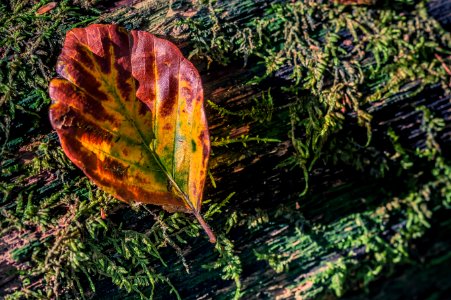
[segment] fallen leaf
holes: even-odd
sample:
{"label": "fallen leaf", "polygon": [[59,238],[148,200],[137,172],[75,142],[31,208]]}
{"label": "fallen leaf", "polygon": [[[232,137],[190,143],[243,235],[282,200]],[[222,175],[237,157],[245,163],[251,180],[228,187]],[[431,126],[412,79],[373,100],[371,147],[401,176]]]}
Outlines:
{"label": "fallen leaf", "polygon": [[56,2],[49,2],[38,9],[36,13],[37,15],[41,15],[46,13],[52,10],[56,7],[58,3]]}
{"label": "fallen leaf", "polygon": [[100,209],[101,217],[104,221],[107,217],[107,214],[105,212],[103,208]]}
{"label": "fallen leaf", "polygon": [[346,5],[375,5],[378,0],[332,0],[335,2],[339,4]]}
{"label": "fallen leaf", "polygon": [[203,92],[200,76],[194,66],[184,57],[176,46],[169,42],[142,31],[128,31],[115,25],[103,25],[95,24],[84,28],[72,29],[67,33],[62,52],[57,60],[57,73],[61,76],[52,80],[49,89],[51,99],[50,118],[53,128],[57,131],[63,150],[72,162],[100,187],[124,202],[135,201],[163,206],[168,211],[182,210],[194,214],[209,236],[211,242],[215,242],[215,236],[200,214],[204,186],[210,149],[209,133],[204,109]]}

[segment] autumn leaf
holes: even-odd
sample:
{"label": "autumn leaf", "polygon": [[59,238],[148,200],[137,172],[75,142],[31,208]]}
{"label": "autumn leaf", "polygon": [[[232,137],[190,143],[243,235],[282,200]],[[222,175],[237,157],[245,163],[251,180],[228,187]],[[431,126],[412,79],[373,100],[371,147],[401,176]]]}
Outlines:
{"label": "autumn leaf", "polygon": [[54,9],[57,5],[59,3],[55,2],[52,2],[48,3],[39,8],[36,13],[37,15],[41,15],[45,14],[50,11]]}
{"label": "autumn leaf", "polygon": [[374,5],[379,0],[334,0],[334,2],[339,4],[346,5]]}
{"label": "autumn leaf", "polygon": [[209,236],[211,242],[215,242],[215,236],[200,214],[206,171],[210,150],[209,134],[204,108],[202,84],[197,70],[181,53],[177,47],[169,42],[142,31],[128,31],[115,25],[103,25],[96,24],[83,28],[72,29],[67,33],[62,52],[58,58],[57,71],[60,77],[51,81],[49,91],[52,102],[50,109],[51,124],[58,134],[63,150],[73,163],[100,187],[124,202],[135,201],[163,206],[168,211],[186,211],[194,214]]}

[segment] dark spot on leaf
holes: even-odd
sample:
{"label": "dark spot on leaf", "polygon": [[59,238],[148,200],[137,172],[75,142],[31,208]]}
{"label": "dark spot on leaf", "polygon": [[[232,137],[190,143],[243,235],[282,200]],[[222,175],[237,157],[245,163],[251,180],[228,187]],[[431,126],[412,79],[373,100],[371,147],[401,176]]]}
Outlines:
{"label": "dark spot on leaf", "polygon": [[101,82],[90,73],[83,68],[80,62],[74,61],[67,61],[62,60],[58,65],[60,67],[57,71],[64,77],[77,86],[84,90],[88,94],[94,98],[99,101],[104,101],[109,100],[107,96],[104,92],[100,90]]}
{"label": "dark spot on leaf", "polygon": [[208,131],[206,130],[204,130],[200,133],[199,138],[200,143],[201,141],[203,154],[204,161],[205,163],[207,159],[208,161],[209,153],[210,149],[208,143]]}
{"label": "dark spot on leaf", "polygon": [[116,178],[120,179],[124,179],[127,175],[127,171],[130,166],[127,166],[121,163],[116,160],[106,157],[104,161],[103,162],[104,169],[112,173]]}
{"label": "dark spot on leaf", "polygon": [[112,115],[107,112],[101,103],[101,102],[95,99],[90,95],[85,93],[77,87],[69,82],[59,83],[56,91],[52,91],[52,94],[60,101],[68,105],[68,106],[75,107],[80,110],[84,114],[88,114],[95,118],[95,120],[102,121],[107,121],[117,126],[118,120]]}
{"label": "dark spot on leaf", "polygon": [[87,135],[90,142],[94,144],[100,144],[104,142],[111,143],[111,141],[113,137],[110,133],[95,125],[82,119],[78,119],[77,122],[77,126],[80,127],[83,131],[83,135]]}
{"label": "dark spot on leaf", "polygon": [[138,114],[143,116],[151,110],[147,107],[147,105],[142,102],[137,100],[136,102],[139,106],[139,109]]}
{"label": "dark spot on leaf", "polygon": [[162,117],[166,117],[172,113],[177,100],[177,96],[178,82],[174,75],[170,77],[169,85],[167,93],[167,98],[163,99],[160,114]]}
{"label": "dark spot on leaf", "polygon": [[76,58],[83,66],[89,70],[95,70],[95,66],[93,60],[90,58],[94,55],[93,54],[85,45],[81,44],[76,44],[75,49],[76,52],[78,52]]}
{"label": "dark spot on leaf", "polygon": [[193,96],[192,91],[190,88],[184,87],[181,90],[181,92],[182,96],[186,99],[187,107],[189,107],[189,109],[192,105]]}
{"label": "dark spot on leaf", "polygon": [[117,72],[116,86],[118,87],[118,91],[121,96],[125,101],[129,101],[132,96],[133,98],[132,92],[134,88],[132,84],[129,82],[131,77],[131,73],[123,68],[123,67],[116,62],[115,65]]}
{"label": "dark spot on leaf", "polygon": [[209,152],[208,146],[207,148],[204,142],[203,144],[203,154],[204,162],[207,158],[208,160]]}
{"label": "dark spot on leaf", "polygon": [[111,70],[111,65],[109,60],[105,58],[99,57],[98,56],[96,60],[97,62],[97,63],[100,67],[100,69],[103,75],[107,75],[110,74]]}

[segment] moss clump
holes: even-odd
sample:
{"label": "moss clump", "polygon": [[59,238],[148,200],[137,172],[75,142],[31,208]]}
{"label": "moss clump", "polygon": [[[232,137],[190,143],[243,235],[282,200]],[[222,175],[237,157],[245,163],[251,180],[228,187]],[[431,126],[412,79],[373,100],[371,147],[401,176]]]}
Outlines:
{"label": "moss clump", "polygon": [[[387,3],[378,2],[378,6],[341,5],[328,1],[305,1],[271,4],[264,12],[262,17],[256,17],[249,21],[240,20],[244,25],[229,21],[233,16],[226,15],[222,23],[217,16],[226,9],[220,5],[214,6],[212,0],[207,6],[208,12],[186,21],[194,47],[192,54],[222,64],[230,63],[231,58],[246,57],[256,58],[265,68],[264,74],[256,77],[250,83],[279,79],[288,80],[283,87],[283,97],[290,99],[291,140],[296,153],[285,163],[301,166],[307,184],[303,194],[307,191],[308,176],[319,159],[331,144],[331,140],[342,128],[344,123],[356,123],[367,128],[367,145],[371,137],[371,103],[378,100],[396,98],[401,92],[403,97],[412,97],[430,84],[439,84],[447,91],[447,72],[442,63],[449,64],[449,53],[451,46],[451,35],[441,28],[437,21],[428,15],[425,1],[399,1]],[[227,9],[239,9],[232,4]]]}

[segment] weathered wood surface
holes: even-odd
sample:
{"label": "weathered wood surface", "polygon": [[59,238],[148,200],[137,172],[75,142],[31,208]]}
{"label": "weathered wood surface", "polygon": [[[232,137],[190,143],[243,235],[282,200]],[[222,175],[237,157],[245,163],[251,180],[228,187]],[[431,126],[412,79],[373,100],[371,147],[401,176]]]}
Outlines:
{"label": "weathered wood surface", "polygon": [[[246,149],[239,145],[216,149],[210,163],[218,188],[207,185],[206,199],[224,199],[230,192],[237,192],[230,204],[234,209],[249,217],[256,215],[256,208],[269,214],[282,203],[292,210],[299,210],[299,216],[306,218],[295,220],[276,217],[263,229],[251,231],[238,227],[230,233],[243,264],[242,285],[243,299],[293,299],[305,286],[300,286],[293,290],[288,287],[317,271],[321,262],[337,260],[341,254],[336,252],[324,252],[305,264],[301,253],[297,253],[287,272],[277,273],[264,262],[256,260],[253,250],[265,245],[281,243],[292,234],[294,224],[308,227],[313,222],[325,225],[332,224],[339,219],[381,204],[386,201],[380,187],[393,188],[398,184],[402,186],[403,182],[391,182],[390,176],[377,182],[372,178],[342,166],[319,165],[312,173],[311,194],[300,201],[296,196],[304,189],[301,170],[275,169],[291,152],[288,135],[285,140],[278,144],[255,145],[249,144]],[[434,295],[442,299],[451,289],[451,278],[446,266],[451,265],[451,261],[447,254],[450,244],[446,236],[450,229],[448,216],[444,215],[433,221],[433,228],[424,240],[419,241],[418,257],[425,261],[444,258],[439,265],[424,267],[403,265],[390,277],[381,279],[371,285],[369,295],[358,289],[344,297],[351,299],[421,299]],[[415,109],[423,104],[446,121],[447,126],[439,138],[447,157],[451,143],[451,102],[449,96],[444,96],[441,87],[430,87],[415,97],[401,94],[374,103],[368,110],[374,117],[372,124],[374,147],[388,148],[386,134],[388,128],[396,129],[404,143],[412,149],[424,147],[425,135],[419,130],[421,113]],[[200,69],[205,91],[205,98],[233,111],[250,105],[254,97],[260,96],[262,89],[271,86],[277,91],[277,82],[269,82],[263,87],[254,88],[243,84],[258,73],[250,61],[245,68],[240,61],[226,67],[217,66],[207,69],[203,61],[194,61]],[[172,278],[183,299],[228,299],[235,288],[234,282],[223,282],[211,277],[207,271],[199,267],[214,255],[206,239],[201,237],[183,248],[192,270],[190,274],[180,275],[177,268]],[[271,124],[249,124],[237,118],[231,120],[215,117],[216,113],[210,109],[208,113],[211,135],[215,137],[246,134],[264,136],[288,131],[287,109],[276,109]],[[244,7],[242,12],[231,16],[231,20],[238,22],[248,20],[259,13],[256,4],[250,12]],[[113,299],[118,291],[105,282],[98,287],[102,299]],[[163,23],[149,24],[148,29],[162,34],[171,34],[164,26],[171,24],[170,18]],[[350,127],[344,132],[361,135],[362,128]],[[277,92],[273,97],[279,101],[276,106],[283,106],[286,102],[277,98]],[[165,11],[164,7],[155,11],[155,15],[162,15]],[[259,1],[262,9],[271,1]],[[171,296],[163,294],[157,298],[165,299]],[[369,190],[373,191],[371,197],[367,199]],[[321,236],[317,241],[321,244]],[[176,260],[169,262],[176,264]]]}
{"label": "weathered wood surface", "polygon": [[[205,199],[222,200],[232,192],[236,192],[230,203],[230,211],[239,211],[241,216],[258,219],[262,211],[270,220],[263,226],[249,230],[245,220],[228,234],[242,262],[243,272],[241,276],[243,299],[292,299],[303,289],[309,288],[307,284],[292,287],[317,271],[325,261],[337,261],[340,257],[340,253],[328,250],[318,252],[313,259],[305,259],[302,252],[294,252],[288,270],[278,274],[264,261],[257,261],[253,250],[282,243],[295,237],[295,229],[332,225],[339,220],[382,204],[386,201],[384,188],[402,195],[404,185],[403,181],[392,181],[390,176],[376,180],[364,172],[359,173],[345,165],[332,166],[319,163],[311,175],[310,191],[307,197],[299,200],[298,195],[303,189],[302,171],[275,167],[292,153],[286,107],[287,99],[278,99],[277,82],[266,82],[260,86],[250,86],[244,84],[260,71],[250,60],[245,68],[242,61],[235,62],[225,67],[214,65],[208,70],[204,61],[193,61],[199,67],[204,86],[205,98],[233,111],[252,105],[253,97],[259,97],[270,85],[274,90],[273,97],[276,101],[276,109],[270,124],[261,124],[236,118],[222,118],[209,108],[207,114],[212,137],[238,137],[243,134],[255,136],[285,138],[281,143],[255,144],[249,143],[246,148],[239,144],[232,144],[227,148],[216,148],[210,164],[218,188],[207,183]],[[448,254],[451,247],[448,235],[451,231],[449,216],[441,214],[434,219],[428,233],[417,242],[416,255],[426,266],[401,265],[387,278],[383,277],[369,286],[369,294],[358,288],[344,295],[349,299],[422,299],[433,295],[443,299],[451,289],[451,275],[447,266],[451,266],[451,260]],[[432,86],[414,97],[399,95],[373,104],[368,110],[374,117],[372,124],[374,130],[372,146],[381,149],[388,148],[386,134],[388,128],[393,128],[400,134],[403,144],[412,149],[424,147],[425,137],[420,128],[421,113],[415,109],[422,104],[446,121],[447,126],[440,134],[439,139],[445,156],[449,157],[451,142],[451,101],[439,86]],[[191,240],[182,250],[191,268],[190,274],[185,274],[178,258],[169,250],[164,255],[169,265],[175,265],[170,277],[183,299],[230,299],[236,284],[230,281],[222,281],[201,267],[203,263],[213,261],[216,255],[205,236]],[[167,1],[134,1],[134,9],[121,9],[106,16],[106,21],[120,13],[122,22],[126,24],[137,22],[142,29],[164,36],[177,36],[173,24],[183,9],[169,11]],[[272,1],[258,1],[259,5],[244,6],[230,13],[230,20],[238,22],[249,20],[267,6]],[[97,288],[96,299],[122,299],[126,296],[105,279],[96,283]],[[350,125],[344,132],[361,136],[364,145],[364,129]],[[131,228],[138,228],[150,220],[126,220]],[[292,214],[274,216],[274,211],[284,205]],[[190,50],[181,36],[176,41],[186,53]],[[170,299],[165,290],[156,290],[157,298]],[[111,216],[119,222],[124,218],[119,214],[126,209],[122,208]],[[320,236],[311,236],[318,245],[324,242]],[[364,249],[355,249],[358,257],[364,257]],[[214,228],[220,223],[213,221],[210,225]],[[440,260],[435,264],[426,264],[435,260]],[[336,235],[340,234],[341,228],[337,228]],[[12,278],[1,279],[6,282]]]}

